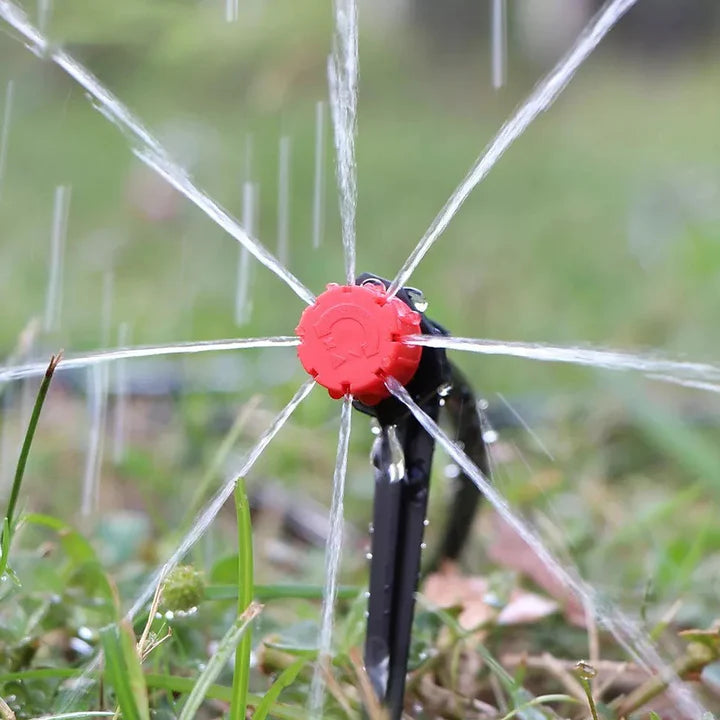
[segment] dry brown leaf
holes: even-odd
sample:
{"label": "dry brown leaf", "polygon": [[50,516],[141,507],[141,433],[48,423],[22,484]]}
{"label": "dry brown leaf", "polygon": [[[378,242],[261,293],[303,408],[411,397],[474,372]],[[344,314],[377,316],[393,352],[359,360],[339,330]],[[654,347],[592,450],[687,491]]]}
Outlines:
{"label": "dry brown leaf", "polygon": [[493,519],[493,538],[488,549],[488,556],[495,563],[523,574],[543,589],[559,603],[567,620],[578,627],[586,627],[585,610],[582,603],[546,566],[536,553],[516,532],[506,521],[496,514]]}
{"label": "dry brown leaf", "polygon": [[512,593],[510,601],[501,611],[497,619],[498,625],[531,624],[557,612],[559,607],[556,601],[531,592],[517,590]]}
{"label": "dry brown leaf", "polygon": [[494,605],[488,602],[489,583],[486,578],[478,576],[462,576],[454,567],[428,576],[423,589],[423,594],[430,603],[440,608],[460,608],[458,622],[463,629],[470,630],[492,621],[505,625],[533,623],[558,611],[558,604],[554,600],[517,588],[512,591],[508,604],[499,611]]}

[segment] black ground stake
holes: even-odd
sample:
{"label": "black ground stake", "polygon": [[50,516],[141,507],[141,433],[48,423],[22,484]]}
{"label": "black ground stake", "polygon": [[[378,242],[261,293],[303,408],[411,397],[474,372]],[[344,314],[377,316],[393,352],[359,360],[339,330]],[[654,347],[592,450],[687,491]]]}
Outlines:
{"label": "black ground stake", "polygon": [[[371,407],[355,402],[357,409],[376,418],[380,427],[372,455],[375,479],[365,663],[373,688],[393,720],[399,720],[402,714],[416,592],[418,588],[434,441],[400,402],[391,397]],[[460,371],[449,363],[444,350],[425,347],[416,374],[406,387],[413,398],[428,415],[437,421],[442,407],[446,409],[457,436],[472,459],[484,470],[488,466],[474,392]],[[467,478],[462,477],[436,562],[442,558],[457,559],[466,540],[479,499],[478,491]],[[422,330],[425,334],[448,334],[442,327],[423,317]],[[397,296],[414,308],[412,292],[403,288]],[[359,284],[375,276],[364,275],[357,279]]]}

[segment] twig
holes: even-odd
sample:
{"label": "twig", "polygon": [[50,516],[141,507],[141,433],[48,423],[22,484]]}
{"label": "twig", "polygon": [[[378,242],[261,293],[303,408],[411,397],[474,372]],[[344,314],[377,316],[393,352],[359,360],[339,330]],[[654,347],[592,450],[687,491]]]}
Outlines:
{"label": "twig", "polygon": [[410,673],[406,685],[406,691],[409,693],[415,690],[422,680],[423,676],[435,670],[443,662],[452,646],[452,644],[448,646],[440,649],[436,648],[433,653],[429,655],[426,659],[422,661],[418,667]]}
{"label": "twig", "polygon": [[472,710],[473,702],[468,698],[460,696],[453,691],[435,684],[429,676],[425,675],[417,688],[417,694],[423,704],[424,710],[433,716],[437,715],[454,720],[468,720],[476,715],[469,715],[468,711]]}
{"label": "twig", "polygon": [[506,713],[508,710],[508,706],[499,681],[497,677],[493,672],[489,676],[489,683],[497,706],[501,712]]}
{"label": "twig", "polygon": [[[638,666],[632,663],[610,660],[599,660],[594,666],[600,676],[609,675],[614,676],[620,671],[625,671],[631,675],[632,679],[631,685],[636,685],[647,679],[648,673]],[[521,653],[509,654],[500,657],[500,661],[503,666],[512,668],[522,665],[532,670],[547,670],[546,656],[528,655]],[[576,661],[559,658],[554,658],[555,662],[565,670],[572,671],[576,665]]]}
{"label": "twig", "polygon": [[596,691],[597,698],[602,698],[604,695],[619,677],[625,674],[630,666],[629,662],[622,662],[617,667],[615,671],[607,677],[603,683],[599,685]]}
{"label": "twig", "polygon": [[369,679],[367,672],[364,667],[362,658],[358,648],[352,648],[349,652],[349,658],[356,676],[362,700],[370,720],[387,720],[387,712],[382,708]]}
{"label": "twig", "polygon": [[586,694],[582,685],[560,661],[549,653],[544,653],[541,657],[544,664],[544,668],[560,682],[568,693],[580,701],[585,701]]}
{"label": "twig", "polygon": [[[595,668],[597,668],[597,664],[600,659],[600,652],[599,635],[596,621],[594,604],[591,596],[583,597],[583,602],[588,639],[589,662]],[[596,692],[597,679],[596,676],[589,680],[592,693]]]}
{"label": "twig", "polygon": [[16,716],[14,712],[2,697],[0,697],[0,716],[2,716],[3,720],[16,720]]}
{"label": "twig", "polygon": [[[150,651],[145,652],[147,640],[149,635],[152,624],[158,609],[162,587],[166,577],[168,569],[165,565],[161,571],[150,608],[147,621],[140,639],[137,644],[137,652],[142,662]],[[158,642],[152,647],[157,647]]]}
{"label": "twig", "polygon": [[347,697],[342,687],[332,672],[330,663],[327,658],[325,661],[320,660],[323,673],[325,674],[325,679],[327,688],[341,707],[350,718],[358,718],[358,713],[352,707],[350,701]]}
{"label": "twig", "polygon": [[12,533],[14,514],[30,450],[41,412],[54,372],[62,356],[62,350],[56,355],[52,356],[38,392],[19,457],[10,497],[6,514],[7,523]]}
{"label": "twig", "polygon": [[[617,708],[618,718],[624,718],[631,713],[640,708],[652,699],[660,694],[668,687],[669,681],[668,674],[662,674],[651,677],[627,696],[618,698],[609,705]],[[708,647],[699,643],[691,643],[683,656],[674,661],[671,666],[673,673],[681,678],[700,670],[710,663],[717,659],[717,655]]]}

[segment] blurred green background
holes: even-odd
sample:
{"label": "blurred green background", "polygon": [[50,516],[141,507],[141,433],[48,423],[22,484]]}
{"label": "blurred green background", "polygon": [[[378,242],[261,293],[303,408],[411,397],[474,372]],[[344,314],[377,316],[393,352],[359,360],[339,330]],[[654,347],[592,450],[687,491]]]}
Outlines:
{"label": "blurred green background", "polygon": [[[429,314],[458,335],[570,344],[583,342],[704,359],[718,356],[717,318],[720,312],[720,52],[706,3],[697,3],[698,27],[652,30],[635,16],[590,58],[552,109],[537,120],[478,188],[411,279],[429,298]],[[127,322],[134,344],[292,333],[303,305],[273,274],[255,265],[250,320],[239,328],[233,320],[239,245],[136,160],[125,138],[96,110],[72,80],[25,49],[12,30],[0,26],[0,95],[12,80],[14,96],[0,199],[0,348],[9,357],[31,319],[43,316],[48,278],[53,195],[57,185],[72,185],[60,326],[53,334],[37,333],[32,352],[41,358],[60,347],[69,352],[99,348]],[[55,3],[48,21],[49,36],[82,61],[150,127],[200,184],[238,217],[242,212],[242,182],[259,183],[258,237],[273,252],[277,246],[278,141],[291,138],[290,268],[315,292],[344,276],[328,117],[326,113],[325,230],[320,250],[311,248],[316,102],[327,100],[326,65],[332,34],[331,3],[318,0],[241,0],[237,22],[226,22],[224,2],[70,0]],[[498,393],[528,406],[555,459],[545,458],[522,431],[511,441],[527,451],[504,467],[503,487],[516,502],[559,517],[567,545],[590,577],[639,604],[648,578],[664,578],[668,598],[685,589],[713,594],[716,580],[704,562],[720,547],[720,528],[711,509],[718,499],[717,398],[698,391],[669,390],[636,377],[525,361],[464,355],[455,357],[493,406]],[[391,277],[504,119],[569,45],[593,3],[574,16],[562,2],[553,3],[554,33],[537,20],[537,3],[511,4],[508,85],[492,90],[486,15],[471,11],[466,21],[441,23],[429,3],[362,4],[360,49],[361,69],[358,132],[358,269]],[[140,406],[154,431],[136,430],[124,463],[103,465],[101,511],[150,513],[155,537],[174,529],[232,414],[255,393],[263,394],[263,412],[245,440],[248,445],[304,378],[291,349],[238,355],[235,371],[208,358],[146,365],[151,388],[177,397]],[[50,398],[47,423],[31,460],[28,503],[76,516],[88,428],[84,402],[59,389]],[[318,389],[257,472],[327,503],[339,408]],[[367,421],[356,420],[348,515],[359,527],[369,515],[370,492]],[[608,539],[621,528],[632,551],[625,565]],[[103,326],[103,285],[112,273],[111,326]],[[681,518],[708,526],[698,549]],[[468,4],[454,3],[444,16],[452,20]],[[661,521],[669,515],[678,515],[677,526]]]}

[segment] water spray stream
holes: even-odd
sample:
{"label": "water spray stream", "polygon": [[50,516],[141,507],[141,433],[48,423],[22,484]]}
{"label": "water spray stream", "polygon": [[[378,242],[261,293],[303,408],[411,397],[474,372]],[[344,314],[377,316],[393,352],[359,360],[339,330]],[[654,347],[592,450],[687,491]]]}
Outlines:
{"label": "water spray stream", "polygon": [[67,186],[58,186],[55,191],[52,224],[49,270],[44,323],[44,330],[48,332],[57,331],[60,325],[62,306],[63,275],[65,249],[71,194],[71,188]]}
{"label": "water spray stream", "polygon": [[[299,345],[299,339],[294,336],[275,336],[277,337],[232,339],[181,343],[165,345],[128,347],[105,350],[83,355],[64,357],[55,372],[89,367],[97,364],[126,359],[154,357],[257,348],[276,347],[293,347]],[[25,378],[42,376],[47,368],[47,362],[0,367],[0,383]]]}
{"label": "water spray stream", "polygon": [[227,22],[237,22],[239,17],[239,0],[226,0],[225,7],[225,18]]}
{"label": "water spray stream", "polygon": [[325,674],[328,672],[331,658],[334,612],[338,588],[338,574],[341,558],[343,539],[343,505],[352,414],[352,396],[346,395],[343,402],[334,476],[330,516],[330,529],[326,543],[325,560],[325,579],[317,660],[311,686],[310,694],[309,717],[313,720],[321,718],[324,704]]}
{"label": "water spray stream", "polygon": [[7,156],[8,139],[11,119],[14,95],[14,81],[10,80],[7,84],[5,93],[2,125],[0,127],[0,199],[2,196],[2,188]]}
{"label": "water spray stream", "polygon": [[409,344],[452,350],[466,351],[486,355],[495,355],[522,358],[544,362],[556,362],[619,371],[638,371],[653,379],[683,385],[690,379],[712,382],[720,382],[720,365],[667,359],[649,354],[635,354],[614,350],[581,346],[553,346],[541,343],[506,342],[488,339],[474,339],[459,337],[437,336],[416,336],[408,336],[403,341]]}
{"label": "water spray stream", "polygon": [[290,224],[290,188],[291,140],[289,136],[281,136],[279,144],[278,175],[277,227],[277,254],[280,261],[287,266],[289,261]]}
{"label": "water spray stream", "polygon": [[91,516],[97,511],[99,502],[99,491],[106,425],[108,386],[108,365],[93,365],[88,370],[88,386],[89,435],[82,494],[81,515],[85,519]]}
{"label": "water spray stream", "polygon": [[690,689],[683,684],[668,663],[664,661],[648,636],[637,624],[610,601],[600,597],[592,587],[585,583],[574,568],[564,566],[547,548],[536,532],[513,511],[506,500],[467,456],[412,399],[406,389],[392,377],[387,383],[388,388],[410,411],[433,439],[440,444],[452,459],[474,483],[499,514],[530,548],[549,571],[587,606],[594,608],[598,622],[606,627],[630,656],[643,667],[659,674],[668,684],[668,690],[677,706],[691,717],[701,717],[706,710]]}
{"label": "water spray stream", "polygon": [[112,328],[113,303],[115,282],[114,277],[114,272],[110,268],[103,275],[101,312],[100,335],[100,347],[106,348],[110,345]]}
{"label": "water spray stream", "polygon": [[493,88],[498,89],[505,85],[507,78],[507,0],[492,0],[491,7],[491,52],[492,82]]}
{"label": "water spray stream", "polygon": [[679,385],[685,388],[690,388],[713,393],[720,394],[720,384],[716,384],[697,380],[679,378],[664,374],[648,374],[648,378],[664,382]]}
{"label": "water spray stream", "polygon": [[94,107],[123,132],[131,143],[133,153],[150,168],[154,170],[178,191],[191,201],[211,219],[239,242],[260,262],[284,281],[302,299],[310,305],[314,300],[314,294],[288,270],[260,243],[245,232],[240,223],[206,193],[194,184],[186,170],[172,160],[164,148],[120,100],[104,87],[94,75],[65,51],[54,48],[52,44],[28,19],[22,9],[9,0],[0,0],[0,17],[25,38],[28,48],[40,58],[49,59],[61,68],[86,90],[93,100]]}
{"label": "water spray stream", "polygon": [[[237,326],[241,326],[250,321],[252,310],[252,299],[251,295],[253,275],[249,252],[245,247],[241,247],[238,258],[238,266],[235,303],[235,321]],[[243,183],[242,218],[243,225],[248,233],[252,233],[256,225],[259,190],[259,186],[255,183],[247,181]]]}
{"label": "water spray stream", "polygon": [[393,281],[389,289],[391,296],[404,286],[422,259],[443,232],[473,190],[487,175],[504,153],[524,132],[540,113],[549,108],[572,78],[578,69],[613,26],[638,0],[609,0],[579,37],[571,49],[545,78],[540,82],[522,105],[516,109],[481,155],[438,214]]}
{"label": "water spray stream", "polygon": [[357,197],[357,186],[355,152],[355,137],[357,125],[358,65],[358,21],[356,0],[334,0],[335,33],[333,40],[333,53],[328,59],[328,79],[336,155],[336,174],[338,187],[344,251],[346,282],[350,285],[354,283],[356,273],[355,268],[356,243],[355,224]]}
{"label": "water spray stream", "polygon": [[313,221],[312,228],[313,248],[318,249],[321,245],[324,226],[325,202],[325,103],[320,101],[316,103],[315,147],[314,170],[313,201],[312,215]]}
{"label": "water spray stream", "polygon": [[[113,441],[112,460],[115,465],[119,465],[125,457],[126,420],[127,400],[127,371],[126,360],[120,360],[115,363],[114,386],[113,427]],[[130,325],[126,322],[121,322],[118,329],[118,342],[120,346],[126,345],[130,340]]]}

